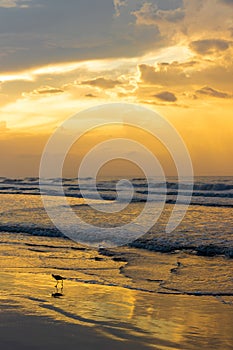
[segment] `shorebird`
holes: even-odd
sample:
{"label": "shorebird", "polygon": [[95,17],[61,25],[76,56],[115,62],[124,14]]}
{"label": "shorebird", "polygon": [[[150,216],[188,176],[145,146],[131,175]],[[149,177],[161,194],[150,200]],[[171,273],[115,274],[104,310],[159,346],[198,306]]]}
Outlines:
{"label": "shorebird", "polygon": [[57,287],[59,282],[61,282],[62,288],[63,286],[63,280],[67,279],[66,278],[59,275],[52,274],[52,276],[57,282],[56,287]]}
{"label": "shorebird", "polygon": [[179,268],[183,265],[178,261],[176,264],[178,266],[175,268],[173,268],[169,271],[172,273],[177,273]]}

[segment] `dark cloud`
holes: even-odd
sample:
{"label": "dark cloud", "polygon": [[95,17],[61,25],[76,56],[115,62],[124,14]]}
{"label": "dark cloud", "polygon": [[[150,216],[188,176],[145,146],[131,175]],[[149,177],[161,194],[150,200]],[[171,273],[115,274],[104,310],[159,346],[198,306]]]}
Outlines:
{"label": "dark cloud", "polygon": [[202,40],[194,41],[190,43],[190,47],[191,49],[199,54],[203,54],[203,55],[207,54],[211,54],[220,51],[224,51],[228,49],[230,45],[230,42],[220,39],[204,39],[206,40]]}
{"label": "dark cloud", "polygon": [[85,95],[86,97],[91,98],[96,98],[97,96],[93,94],[89,93]]}
{"label": "dark cloud", "polygon": [[92,80],[88,80],[80,82],[80,85],[84,85],[95,86],[105,89],[111,89],[118,85],[121,85],[121,82],[117,80],[108,79],[102,78],[104,77],[100,77]]}
{"label": "dark cloud", "polygon": [[226,4],[229,5],[233,5],[233,0],[220,0],[221,2]]}
{"label": "dark cloud", "polygon": [[170,102],[176,102],[177,100],[177,98],[174,93],[168,91],[164,91],[154,95],[154,97],[155,97],[163,101]]}
{"label": "dark cloud", "polygon": [[114,17],[114,5],[112,0],[101,0],[97,1],[89,0],[69,0],[69,6],[62,0],[56,0],[56,5],[54,0],[31,0],[29,8],[23,9],[17,7],[11,8],[0,8],[0,36],[1,44],[0,67],[1,72],[22,70],[54,63],[89,60],[106,58],[127,57],[133,57],[141,55],[150,50],[152,45],[154,49],[162,47],[161,36],[159,31],[156,27],[140,26],[134,26],[130,9],[124,8],[124,16]]}
{"label": "dark cloud", "polygon": [[201,89],[196,91],[196,93],[204,95],[206,95],[219,98],[228,98],[233,97],[230,94],[216,90],[210,87],[207,86],[202,88]]}

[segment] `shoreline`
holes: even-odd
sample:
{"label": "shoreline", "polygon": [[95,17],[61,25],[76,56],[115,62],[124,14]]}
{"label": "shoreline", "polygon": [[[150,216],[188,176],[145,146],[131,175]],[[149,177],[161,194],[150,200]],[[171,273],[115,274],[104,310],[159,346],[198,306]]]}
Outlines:
{"label": "shoreline", "polygon": [[[176,350],[181,349],[190,350],[203,349],[207,350],[220,348],[226,350],[231,350],[233,345],[232,325],[233,315],[232,303],[222,303],[212,297],[202,296],[202,297],[182,295],[165,295],[153,294],[137,291],[132,291],[126,295],[123,288],[104,286],[87,285],[81,282],[74,287],[71,282],[66,283],[66,292],[62,298],[53,298],[47,292],[51,290],[51,285],[48,289],[43,286],[36,292],[35,286],[41,278],[37,275],[37,279],[33,276],[34,282],[29,286],[30,290],[26,296],[26,290],[19,286],[16,294],[6,293],[5,298],[0,298],[0,333],[1,345],[4,350],[20,349],[64,349],[64,345],[69,349],[91,350],[98,349],[102,350],[106,349],[123,350],[165,349]],[[112,305],[111,310],[106,305],[110,306],[110,301]],[[22,279],[26,281],[26,276]]]}
{"label": "shoreline", "polygon": [[[210,350],[218,349],[231,350],[233,346],[232,326],[233,322],[233,297],[228,295],[231,286],[226,284],[226,270],[229,274],[233,261],[222,257],[212,258],[174,254],[164,254],[133,249],[123,250],[112,256],[101,255],[95,250],[82,248],[67,241],[55,238],[31,237],[19,235],[8,235],[3,237],[0,246],[1,281],[0,294],[0,334],[1,344],[4,350],[20,349],[39,349],[44,348],[54,349],[69,348],[90,349],[139,350],[147,349],[176,350],[180,349],[191,350],[201,349]],[[60,274],[66,277],[63,290],[59,287],[57,291],[63,296],[55,298],[51,296],[56,290],[51,273]],[[178,273],[171,273],[178,259],[182,263]],[[211,294],[205,293],[208,289]],[[173,290],[178,288],[178,292]]]}

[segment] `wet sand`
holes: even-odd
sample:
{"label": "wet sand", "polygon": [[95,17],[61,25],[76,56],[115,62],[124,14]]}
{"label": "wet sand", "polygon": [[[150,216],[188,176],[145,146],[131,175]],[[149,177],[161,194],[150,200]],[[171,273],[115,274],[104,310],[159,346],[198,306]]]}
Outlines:
{"label": "wet sand", "polygon": [[76,325],[68,323],[56,322],[50,318],[35,316],[27,316],[22,313],[13,311],[8,308],[1,309],[0,316],[0,339],[1,348],[5,350],[11,350],[15,349],[20,350],[30,349],[31,350],[36,349],[63,350],[66,348],[70,350],[75,349],[99,350],[122,349],[137,350],[151,348],[143,344],[138,343],[133,339],[126,341],[121,341],[108,338],[91,328]]}

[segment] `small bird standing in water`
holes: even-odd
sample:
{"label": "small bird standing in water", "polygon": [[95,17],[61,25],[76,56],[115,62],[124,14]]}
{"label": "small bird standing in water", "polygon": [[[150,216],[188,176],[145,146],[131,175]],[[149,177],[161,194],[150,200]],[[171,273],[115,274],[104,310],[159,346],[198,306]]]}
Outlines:
{"label": "small bird standing in water", "polygon": [[181,261],[180,263],[179,260],[176,264],[177,267],[175,268],[173,268],[169,271],[172,273],[177,273],[179,268],[182,267]]}
{"label": "small bird standing in water", "polygon": [[63,287],[63,282],[66,278],[59,275],[52,274],[52,276],[57,282],[56,286],[54,287],[57,287],[59,282],[61,282],[62,289]]}

